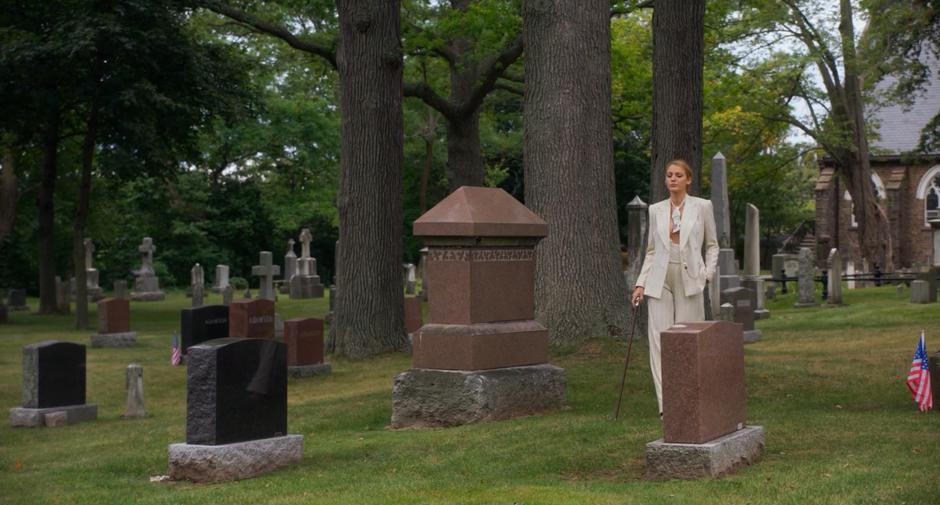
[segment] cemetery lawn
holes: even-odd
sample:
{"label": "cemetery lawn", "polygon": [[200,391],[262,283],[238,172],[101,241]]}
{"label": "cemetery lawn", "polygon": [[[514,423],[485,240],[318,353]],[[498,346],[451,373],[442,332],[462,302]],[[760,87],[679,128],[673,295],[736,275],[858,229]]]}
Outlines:
{"label": "cemetery lawn", "polygon": [[[940,305],[911,305],[891,287],[844,291],[846,306],[793,309],[793,293],[768,303],[772,318],[757,322],[764,339],[745,348],[749,422],[765,428],[766,452],[762,462],[719,480],[654,482],[644,481],[644,444],[662,436],[644,339],[634,346],[621,418],[612,420],[625,344],[608,340],[591,341],[570,355],[554,356],[552,362],[567,369],[569,408],[548,415],[428,431],[388,431],[392,377],[411,365],[406,355],[387,355],[363,361],[332,359],[333,376],[289,381],[288,431],[305,435],[304,459],[300,464],[250,480],[212,485],[149,481],[167,471],[167,445],[185,440],[185,366],[169,366],[170,334],[179,325],[179,310],[190,302],[180,294],[171,294],[165,302],[132,302],[132,329],[139,331],[137,348],[88,350],[87,398],[99,408],[98,421],[65,427],[35,429],[0,426],[0,504],[378,504],[654,504],[658,503],[787,504],[940,503],[940,413],[919,414],[904,383],[920,330],[925,327],[929,353],[940,350]],[[0,326],[0,405],[11,408],[21,403],[21,346],[47,339],[88,343],[91,331],[74,331],[70,316],[39,317],[32,313],[10,312],[10,324]],[[143,366],[148,419],[121,420],[125,402],[124,368],[133,361]],[[282,318],[326,314],[327,299],[277,302]],[[218,303],[219,295],[208,294],[208,303]]]}

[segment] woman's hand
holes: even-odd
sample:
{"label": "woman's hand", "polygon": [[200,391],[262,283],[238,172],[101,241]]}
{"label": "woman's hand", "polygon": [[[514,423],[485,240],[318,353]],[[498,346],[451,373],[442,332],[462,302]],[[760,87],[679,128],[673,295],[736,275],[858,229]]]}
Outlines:
{"label": "woman's hand", "polygon": [[644,295],[644,291],[645,291],[643,286],[637,286],[634,290],[631,297],[631,301],[634,306],[639,305],[643,301]]}

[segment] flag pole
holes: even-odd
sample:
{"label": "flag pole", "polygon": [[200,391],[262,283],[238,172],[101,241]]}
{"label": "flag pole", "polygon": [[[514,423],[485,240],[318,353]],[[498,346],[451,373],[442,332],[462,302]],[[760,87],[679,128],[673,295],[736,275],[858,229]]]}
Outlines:
{"label": "flag pole", "polygon": [[636,328],[638,312],[639,302],[632,304],[632,317],[631,330],[628,339],[628,343],[623,370],[622,375],[618,400],[616,409],[614,419],[618,419],[621,407],[628,365],[632,347],[632,342],[634,338]]}

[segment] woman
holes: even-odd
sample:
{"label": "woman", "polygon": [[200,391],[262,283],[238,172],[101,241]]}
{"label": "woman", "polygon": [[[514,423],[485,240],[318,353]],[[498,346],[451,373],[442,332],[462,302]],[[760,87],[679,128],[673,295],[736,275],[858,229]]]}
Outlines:
{"label": "woman", "polygon": [[[636,306],[648,295],[649,299],[648,337],[650,348],[650,363],[661,417],[663,411],[660,333],[679,321],[704,321],[704,289],[707,281],[715,273],[719,248],[716,237],[716,228],[711,201],[687,195],[693,176],[690,166],[684,160],[673,160],[666,165],[665,176],[670,198],[649,206],[649,228],[647,252],[631,299]],[[701,253],[704,244],[705,250],[704,260]]]}

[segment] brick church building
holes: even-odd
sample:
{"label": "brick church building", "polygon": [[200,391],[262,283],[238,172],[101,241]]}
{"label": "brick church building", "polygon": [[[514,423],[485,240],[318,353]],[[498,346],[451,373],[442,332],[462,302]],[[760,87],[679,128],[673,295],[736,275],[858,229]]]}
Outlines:
{"label": "brick church building", "polygon": [[[873,118],[878,126],[879,139],[872,142],[871,149],[872,183],[889,216],[896,269],[940,264],[940,254],[933,253],[935,247],[940,248],[940,229],[935,233],[930,221],[935,221],[934,226],[940,227],[940,152],[912,155],[918,146],[922,129],[940,110],[940,81],[934,80],[909,111],[898,105],[885,107],[875,111]],[[858,271],[871,271],[872,264],[861,257],[858,245],[858,228],[852,211],[853,205],[850,196],[834,171],[830,160],[822,160],[815,188],[816,217],[815,230],[817,264],[824,265],[830,248],[837,248],[843,253],[843,264],[852,263],[852,269]]]}

